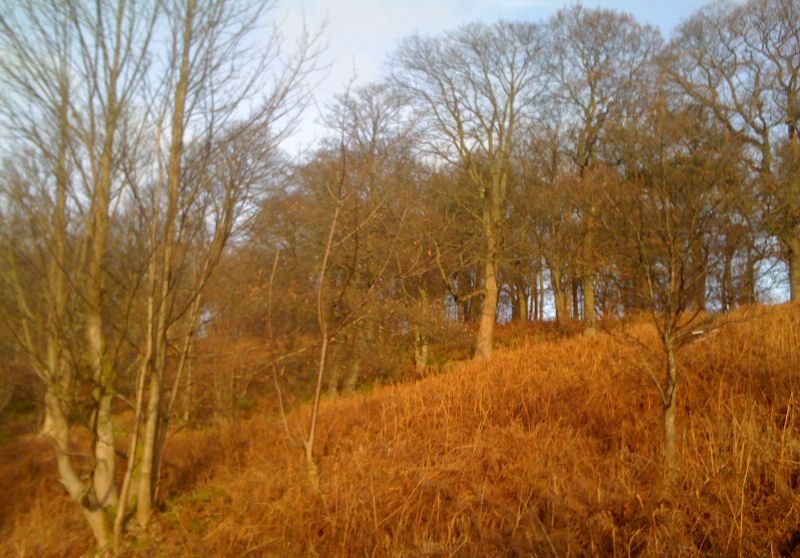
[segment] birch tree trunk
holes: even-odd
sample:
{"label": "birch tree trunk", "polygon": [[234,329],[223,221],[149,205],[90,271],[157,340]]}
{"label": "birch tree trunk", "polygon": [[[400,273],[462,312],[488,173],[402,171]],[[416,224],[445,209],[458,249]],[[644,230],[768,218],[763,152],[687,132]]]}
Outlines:
{"label": "birch tree trunk", "polygon": [[48,390],[45,396],[45,411],[47,415],[48,429],[46,433],[52,441],[55,447],[59,479],[72,499],[80,505],[81,511],[93,534],[98,549],[101,553],[108,547],[110,540],[110,532],[104,511],[97,501],[93,498],[91,489],[81,481],[70,460],[69,441],[69,426],[61,408],[61,403],[58,395]]}
{"label": "birch tree trunk", "polygon": [[[102,507],[115,506],[119,500],[114,478],[115,470],[114,434],[111,407],[114,390],[114,372],[107,360],[103,318],[104,263],[108,233],[113,161],[120,108],[117,99],[117,84],[122,45],[115,44],[113,50],[113,64],[109,70],[110,74],[107,96],[107,113],[103,138],[103,146],[99,164],[99,172],[95,180],[92,204],[92,223],[89,239],[90,250],[85,297],[87,302],[86,333],[88,359],[95,385],[94,395],[96,407],[93,422],[95,436],[93,480],[98,503]],[[123,24],[124,2],[119,2],[116,25],[119,29]]]}
{"label": "birch tree trunk", "polygon": [[[152,512],[152,499],[154,494],[155,448],[160,421],[164,374],[166,366],[168,345],[167,340],[167,316],[170,310],[170,288],[173,248],[184,147],[183,143],[185,130],[185,110],[190,78],[190,57],[194,34],[195,0],[188,0],[182,18],[183,26],[181,39],[179,71],[173,94],[174,101],[170,126],[171,132],[166,178],[167,184],[166,192],[167,202],[161,246],[162,255],[157,275],[159,294],[155,315],[155,368],[150,370],[146,428],[143,443],[139,480],[136,515],[139,526],[146,527]],[[160,199],[155,199],[156,204],[160,204]],[[154,218],[159,212],[154,209]]]}

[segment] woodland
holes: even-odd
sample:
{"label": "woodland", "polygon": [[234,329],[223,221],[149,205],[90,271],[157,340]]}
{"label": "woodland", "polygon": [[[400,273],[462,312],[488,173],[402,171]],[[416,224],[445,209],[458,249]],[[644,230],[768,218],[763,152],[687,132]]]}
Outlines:
{"label": "woodland", "polygon": [[380,82],[349,85],[320,109],[327,135],[297,156],[286,145],[314,104],[314,87],[326,72],[324,28],[287,41],[270,0],[14,0],[0,15],[0,539],[3,556],[796,556],[800,549],[800,0],[719,1],[700,8],[668,35],[626,13],[573,4],[542,21],[471,23],[436,35],[410,35],[396,45]]}

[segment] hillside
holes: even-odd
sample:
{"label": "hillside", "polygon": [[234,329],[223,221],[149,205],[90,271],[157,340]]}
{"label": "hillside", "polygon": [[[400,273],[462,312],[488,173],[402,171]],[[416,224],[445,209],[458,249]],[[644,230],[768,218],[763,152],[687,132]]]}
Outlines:
{"label": "hillside", "polygon": [[[786,305],[769,309],[755,308],[733,315],[717,333],[692,344],[681,353],[680,430],[683,467],[676,487],[662,484],[659,396],[643,369],[654,365],[641,350],[610,334],[548,342],[522,337],[515,346],[499,350],[491,362],[453,364],[444,373],[410,384],[376,388],[369,393],[323,402],[318,453],[322,488],[315,494],[307,480],[301,450],[288,444],[279,418],[260,416],[207,430],[175,432],[169,443],[164,485],[167,503],[150,535],[130,545],[132,556],[482,556],[653,555],[756,556],[800,555],[800,306]],[[42,441],[22,437],[0,446],[0,529],[1,556],[77,556],[91,545],[89,534],[57,484],[52,454]],[[290,429],[308,417],[306,407],[288,416]]]}

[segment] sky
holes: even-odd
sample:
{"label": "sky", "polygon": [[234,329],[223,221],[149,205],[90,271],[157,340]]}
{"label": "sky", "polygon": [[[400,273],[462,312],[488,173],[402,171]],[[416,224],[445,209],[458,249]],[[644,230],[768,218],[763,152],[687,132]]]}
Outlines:
{"label": "sky", "polygon": [[[304,114],[298,131],[286,147],[295,155],[326,132],[318,122],[320,113],[337,93],[341,93],[352,79],[355,87],[380,79],[389,55],[393,52],[399,40],[414,33],[436,35],[466,23],[480,21],[489,23],[502,19],[514,21],[543,21],[559,9],[575,3],[568,0],[281,0],[276,11],[287,41],[298,38],[304,22],[312,30],[324,25],[323,42],[327,45],[322,58],[329,67],[315,91],[316,105]],[[699,0],[597,0],[584,2],[583,6],[608,8],[633,14],[639,22],[656,25],[667,38],[672,29],[706,3]]]}

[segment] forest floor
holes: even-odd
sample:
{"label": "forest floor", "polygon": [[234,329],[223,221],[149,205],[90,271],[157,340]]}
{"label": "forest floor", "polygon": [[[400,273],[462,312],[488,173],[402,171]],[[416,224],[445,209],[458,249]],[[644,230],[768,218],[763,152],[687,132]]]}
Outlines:
{"label": "forest floor", "polygon": [[[674,482],[664,482],[660,396],[649,374],[661,375],[654,337],[645,324],[638,325],[644,345],[633,344],[625,336],[606,334],[549,341],[524,336],[498,352],[491,362],[453,363],[443,373],[411,383],[378,387],[366,393],[322,401],[317,452],[321,483],[318,492],[310,486],[301,448],[289,442],[281,419],[263,415],[199,430],[176,431],[169,439],[163,483],[164,504],[147,535],[130,534],[126,554],[133,556],[572,556],[800,556],[800,305],[745,309],[724,319],[720,329],[690,345],[680,352],[679,427],[681,468]],[[17,434],[0,444],[0,556],[78,556],[92,546],[82,519],[57,482],[52,449],[31,434]],[[307,405],[289,414],[288,427],[295,435],[309,418]]]}

